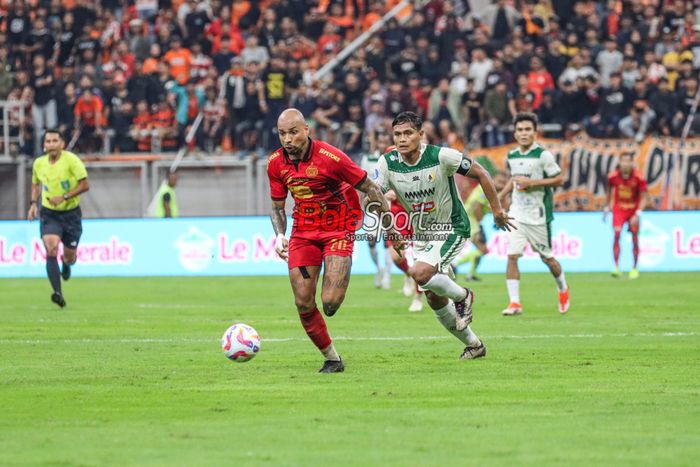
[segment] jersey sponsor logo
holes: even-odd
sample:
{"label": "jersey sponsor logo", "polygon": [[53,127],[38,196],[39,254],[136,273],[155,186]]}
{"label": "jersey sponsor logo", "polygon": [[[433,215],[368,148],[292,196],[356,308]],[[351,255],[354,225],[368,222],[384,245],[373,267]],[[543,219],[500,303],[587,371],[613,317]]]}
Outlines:
{"label": "jersey sponsor logo", "polygon": [[309,186],[303,185],[289,185],[288,187],[291,192],[296,199],[307,199],[313,197],[313,192]]}
{"label": "jersey sponsor logo", "polygon": [[318,175],[318,168],[313,165],[313,162],[306,170],[306,175],[309,177],[314,177]]}
{"label": "jersey sponsor logo", "polygon": [[413,211],[416,212],[427,212],[432,211],[435,207],[435,203],[432,201],[428,201],[430,202],[412,204],[411,206]]}
{"label": "jersey sponsor logo", "polygon": [[269,156],[267,163],[268,167],[273,160],[280,156],[281,152],[282,151],[276,151],[276,152]]}
{"label": "jersey sponsor logo", "polygon": [[321,148],[319,150],[319,154],[321,154],[326,156],[337,162],[340,162],[340,158],[336,155],[325,149]]}
{"label": "jersey sponsor logo", "polygon": [[423,189],[415,191],[409,191],[405,193],[404,197],[407,199],[420,199],[435,195],[435,188],[433,187],[431,188]]}

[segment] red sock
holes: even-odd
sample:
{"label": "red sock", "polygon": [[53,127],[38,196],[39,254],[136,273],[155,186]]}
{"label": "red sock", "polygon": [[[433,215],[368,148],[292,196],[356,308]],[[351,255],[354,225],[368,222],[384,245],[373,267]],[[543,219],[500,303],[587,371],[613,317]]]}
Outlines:
{"label": "red sock", "polygon": [[619,263],[620,249],[620,232],[614,232],[614,242],[613,249],[614,259],[616,267],[618,267]]}
{"label": "red sock", "polygon": [[326,349],[332,342],[327,330],[327,329],[324,319],[317,308],[314,308],[311,312],[300,314],[301,323],[310,339],[317,347],[320,350]]}
{"label": "red sock", "polygon": [[399,262],[395,262],[395,264],[400,270],[406,274],[408,274],[409,267],[406,258],[402,258]]}
{"label": "red sock", "polygon": [[638,259],[639,255],[639,245],[638,232],[632,232],[633,252],[634,264],[634,268],[638,267],[637,266]]}
{"label": "red sock", "polygon": [[420,287],[418,283],[414,281],[415,286],[415,290],[418,295],[419,293],[419,295],[423,293],[424,292],[420,290]]}

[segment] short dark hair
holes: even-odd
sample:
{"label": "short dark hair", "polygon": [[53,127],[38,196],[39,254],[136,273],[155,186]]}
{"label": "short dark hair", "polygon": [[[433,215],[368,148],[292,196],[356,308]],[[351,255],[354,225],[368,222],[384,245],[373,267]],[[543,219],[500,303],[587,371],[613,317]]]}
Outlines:
{"label": "short dark hair", "polygon": [[45,141],[47,135],[50,134],[57,134],[59,138],[60,139],[65,141],[62,132],[58,129],[55,128],[45,129],[44,134],[42,140]]}
{"label": "short dark hair", "polygon": [[422,119],[418,115],[413,112],[405,111],[398,114],[394,119],[392,123],[392,127],[405,123],[409,123],[414,130],[421,131],[423,123]]}
{"label": "short dark hair", "polygon": [[516,114],[516,115],[513,121],[514,128],[519,122],[528,121],[533,124],[535,130],[537,130],[538,124],[538,119],[536,114],[528,112],[520,112]]}

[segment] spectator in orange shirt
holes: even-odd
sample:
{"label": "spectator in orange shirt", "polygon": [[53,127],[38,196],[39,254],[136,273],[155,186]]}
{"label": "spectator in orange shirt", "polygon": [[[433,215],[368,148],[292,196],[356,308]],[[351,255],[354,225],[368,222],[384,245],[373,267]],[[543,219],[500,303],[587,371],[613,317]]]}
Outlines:
{"label": "spectator in orange shirt", "polygon": [[177,149],[178,140],[177,142],[178,130],[175,118],[175,114],[170,104],[166,101],[161,101],[158,105],[158,109],[151,117],[151,124],[153,128],[157,130],[161,143],[161,149],[164,151]]}
{"label": "spectator in orange shirt", "polygon": [[541,58],[537,57],[533,57],[530,62],[530,70],[527,81],[527,89],[533,92],[534,96],[533,109],[538,109],[542,100],[542,96],[545,89],[554,90],[554,81],[550,73],[545,69]]}
{"label": "spectator in orange shirt", "polygon": [[190,75],[190,69],[192,61],[192,57],[191,52],[187,49],[182,47],[182,42],[181,38],[173,35],[171,45],[171,50],[166,53],[163,58],[168,65],[170,74],[179,84],[185,84],[189,81]]}
{"label": "spectator in orange shirt", "polygon": [[323,33],[319,38],[317,42],[317,53],[320,54],[330,52],[336,55],[339,51],[342,45],[342,37],[337,32],[337,28],[332,22],[327,22],[323,28]]}
{"label": "spectator in orange shirt", "polygon": [[153,126],[153,120],[146,101],[142,100],[137,103],[137,113],[133,120],[131,130],[131,137],[137,144],[137,149],[140,151],[150,151],[151,147],[152,132]]}
{"label": "spectator in orange shirt", "polygon": [[94,94],[90,86],[86,86],[83,90],[82,94],[77,101],[74,108],[75,122],[77,137],[76,141],[80,151],[86,153],[95,152],[100,149],[104,134],[103,128],[104,122],[104,114],[103,116],[104,105],[100,97]]}

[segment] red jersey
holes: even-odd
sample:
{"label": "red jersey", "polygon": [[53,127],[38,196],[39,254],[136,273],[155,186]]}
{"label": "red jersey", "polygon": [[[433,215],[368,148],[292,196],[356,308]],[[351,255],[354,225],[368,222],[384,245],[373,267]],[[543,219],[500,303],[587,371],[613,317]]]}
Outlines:
{"label": "red jersey", "polygon": [[637,170],[633,170],[630,176],[625,179],[618,168],[608,175],[608,179],[609,189],[614,190],[613,197],[613,208],[623,210],[634,210],[638,209],[641,199],[642,194],[647,191],[647,183],[644,177]]}
{"label": "red jersey", "polygon": [[301,160],[292,161],[283,148],[276,150],[268,159],[267,171],[270,183],[271,198],[278,201],[286,199],[288,191],[292,193],[295,203],[293,214],[294,224],[292,234],[298,230],[309,231],[344,232],[357,230],[362,225],[362,212],[357,193],[354,188],[366,179],[366,172],[358,166],[343,152],[331,145],[321,141],[309,139],[309,148]]}

